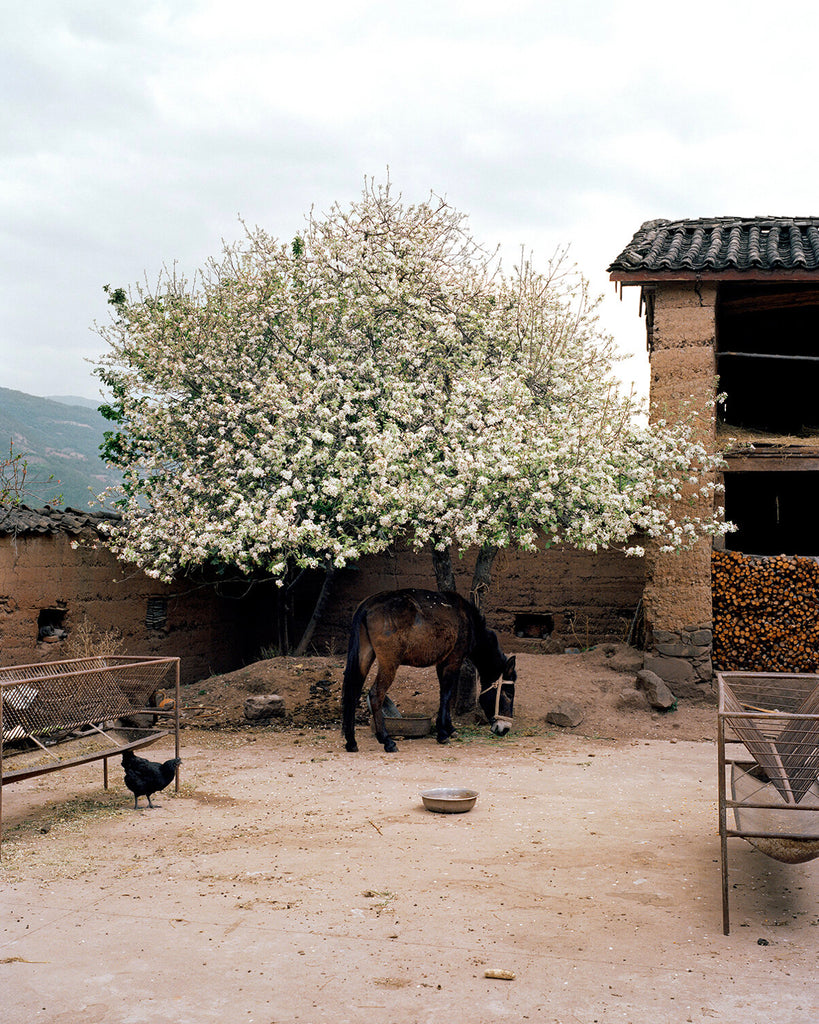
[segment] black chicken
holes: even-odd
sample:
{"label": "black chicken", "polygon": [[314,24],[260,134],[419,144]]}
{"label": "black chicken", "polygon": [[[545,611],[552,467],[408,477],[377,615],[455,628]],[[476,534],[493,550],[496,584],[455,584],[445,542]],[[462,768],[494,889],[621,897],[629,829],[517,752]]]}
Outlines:
{"label": "black chicken", "polygon": [[125,750],[122,755],[122,762],[124,770],[124,779],[126,787],[134,793],[135,801],[134,808],[138,809],[138,798],[144,794],[147,798],[149,808],[155,807],[151,801],[151,795],[163,789],[173,780],[178,766],[181,762],[181,758],[173,758],[161,763],[152,761],[136,756],[132,750]]}

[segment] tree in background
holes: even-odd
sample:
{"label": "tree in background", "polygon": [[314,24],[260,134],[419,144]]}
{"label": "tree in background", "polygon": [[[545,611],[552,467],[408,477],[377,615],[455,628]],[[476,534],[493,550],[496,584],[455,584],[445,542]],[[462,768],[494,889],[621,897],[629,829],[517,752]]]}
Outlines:
{"label": "tree in background", "polygon": [[712,493],[719,457],[693,440],[689,422],[644,424],[635,396],[621,394],[612,371],[616,355],[612,339],[601,333],[586,283],[558,257],[541,273],[526,259],[510,272],[471,238],[465,217],[436,195],[410,206],[387,185],[367,184],[358,202],[308,219],[304,233],[286,245],[255,228],[191,280],[165,272],[154,289],[111,290],[112,323],[100,331],[110,348],[95,370],[115,398],[106,412],[117,425],[107,439],[107,456],[125,475],[117,500],[124,517],[109,539],[115,552],[162,579],[211,565],[274,578],[286,590],[303,569],[322,569],[327,585],[337,569],[399,541],[430,548],[440,588],[454,587],[450,552],[478,551],[470,597],[480,605],[497,551],[508,546],[629,547],[637,533],[677,550],[726,527],[700,499]]}
{"label": "tree in background", "polygon": [[27,459],[23,453],[15,452],[13,437],[9,442],[9,454],[0,458],[0,506],[19,506],[26,497],[30,500],[39,498],[43,504],[60,505],[63,495],[51,493],[50,489],[53,484],[59,484],[60,480],[55,480],[53,475],[49,475],[45,480],[32,478]]}
{"label": "tree in background", "polygon": [[9,445],[9,454],[0,459],[0,505],[18,505],[25,488],[25,484],[28,470],[27,463],[22,453],[15,453],[12,439]]}

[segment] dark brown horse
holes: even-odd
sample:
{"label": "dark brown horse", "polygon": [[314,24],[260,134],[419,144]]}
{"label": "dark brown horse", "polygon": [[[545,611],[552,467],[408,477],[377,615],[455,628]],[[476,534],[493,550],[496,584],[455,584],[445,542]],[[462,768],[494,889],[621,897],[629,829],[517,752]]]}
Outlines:
{"label": "dark brown horse", "polygon": [[487,628],[483,616],[474,605],[456,593],[406,589],[379,593],[368,598],[359,606],[353,617],[342,689],[343,733],[348,751],[356,751],[355,714],[366,677],[374,661],[378,661],[377,675],[369,694],[376,735],[388,753],[396,751],[396,744],[386,731],[382,709],[384,699],[399,666],[426,667],[436,665],[440,688],[440,702],[436,724],[438,743],[446,743],[454,731],[450,713],[450,704],[464,659],[468,657],[476,667],[481,683],[479,701],[494,734],[503,735],[511,729],[516,675],[514,656],[508,658],[503,654],[496,634]]}

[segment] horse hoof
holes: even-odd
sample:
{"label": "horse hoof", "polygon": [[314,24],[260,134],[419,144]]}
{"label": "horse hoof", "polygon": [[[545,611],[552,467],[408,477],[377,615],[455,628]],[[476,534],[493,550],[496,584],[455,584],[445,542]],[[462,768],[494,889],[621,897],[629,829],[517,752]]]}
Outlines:
{"label": "horse hoof", "polygon": [[437,742],[442,745],[447,745],[449,742],[449,733],[444,733],[442,734],[438,734],[437,738]]}
{"label": "horse hoof", "polygon": [[391,739],[387,739],[384,743],[384,750],[389,753],[396,752],[398,748],[395,742]]}
{"label": "horse hoof", "polygon": [[346,746],[346,750],[349,752],[358,752],[358,746],[356,740],[351,741],[347,741]]}

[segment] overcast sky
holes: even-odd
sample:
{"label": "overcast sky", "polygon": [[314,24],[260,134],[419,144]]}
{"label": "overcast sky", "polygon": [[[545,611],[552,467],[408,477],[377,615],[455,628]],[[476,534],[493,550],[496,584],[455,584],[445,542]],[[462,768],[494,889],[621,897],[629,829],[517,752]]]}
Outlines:
{"label": "overcast sky", "polygon": [[5,5],[0,18],[0,227],[3,239],[0,268],[0,385],[40,395],[99,395],[90,365],[105,349],[92,324],[109,318],[102,285],[128,286],[174,262],[189,273],[242,234],[239,217],[285,239],[295,234],[309,209],[357,199],[366,177],[390,178],[409,203],[425,199],[431,188],[470,216],[474,235],[489,246],[499,242],[511,262],[523,244],[543,261],[563,244],[604,299],[604,323],[631,357],[623,374],[646,388],[645,326],[638,316],[637,289],[627,289],[622,304],[605,271],[644,220],[717,215],[819,215],[819,137],[815,125],[815,43],[819,35],[819,6],[812,2],[587,0],[263,0],[27,0]]}

